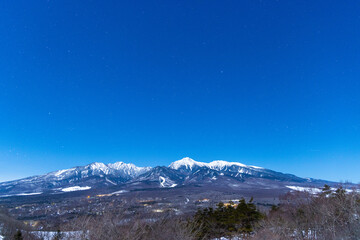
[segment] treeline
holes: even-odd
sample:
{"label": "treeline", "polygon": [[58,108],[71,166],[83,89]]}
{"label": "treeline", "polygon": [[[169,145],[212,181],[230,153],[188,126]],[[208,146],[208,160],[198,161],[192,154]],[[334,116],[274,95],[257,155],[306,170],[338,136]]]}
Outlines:
{"label": "treeline", "polygon": [[360,193],[354,190],[350,191],[340,188],[335,190],[326,185],[319,194],[313,194],[302,192],[287,193],[281,200],[281,204],[274,206],[267,212],[260,212],[251,199],[247,202],[244,198],[236,202],[220,203],[214,208],[199,209],[195,215],[185,219],[171,214],[155,220],[134,215],[131,220],[125,220],[122,214],[110,214],[94,217],[80,217],[65,225],[59,226],[60,230],[51,236],[41,236],[40,231],[36,234],[28,229],[18,231],[22,226],[12,220],[0,225],[5,239],[27,240],[42,239],[66,240],[70,239],[89,240],[143,240],[147,239],[162,240],[204,240],[225,237],[229,239],[252,239],[256,240],[265,239],[269,240],[274,239],[278,240],[301,239],[331,240],[346,239],[360,239]]}
{"label": "treeline", "polygon": [[240,235],[244,237],[250,235],[254,230],[255,225],[262,219],[266,216],[259,211],[258,211],[252,199],[247,203],[244,198],[237,203],[231,201],[226,204],[220,202],[215,209],[211,208],[206,208],[202,210],[198,210],[191,222],[196,228],[198,230],[197,235],[197,239],[214,238],[220,238],[225,236]]}
{"label": "treeline", "polygon": [[227,204],[219,203],[216,209],[208,208],[199,211],[195,214],[193,222],[199,231],[197,234],[198,239],[211,239],[225,237],[243,239],[277,239],[281,240],[296,239],[341,240],[349,239],[354,240],[360,239],[360,194],[358,190],[348,190],[341,188],[333,189],[326,184],[320,193],[316,194],[312,194],[308,192],[295,192],[289,193],[283,197],[280,205],[276,206],[272,206],[271,210],[265,214],[260,212],[252,202],[252,198],[248,203],[243,198],[237,203],[231,202]]}
{"label": "treeline", "polygon": [[283,200],[283,204],[272,209],[264,220],[260,224],[256,230],[254,236],[255,239],[310,239],[331,240],[360,239],[360,193],[355,189],[351,191],[340,188],[332,190],[329,186],[325,185],[321,192],[317,194],[303,193],[299,192],[286,195]]}

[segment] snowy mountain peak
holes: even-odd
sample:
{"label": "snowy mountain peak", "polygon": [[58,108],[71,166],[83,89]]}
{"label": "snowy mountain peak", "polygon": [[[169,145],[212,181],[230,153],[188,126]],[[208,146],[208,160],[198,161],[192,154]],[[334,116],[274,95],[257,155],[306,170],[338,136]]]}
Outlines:
{"label": "snowy mountain peak", "polygon": [[229,162],[221,160],[212,161],[211,163],[198,162],[186,156],[185,158],[171,163],[169,167],[159,166],[153,168],[149,167],[138,167],[131,163],[117,162],[107,164],[96,162],[83,166],[79,166],[50,173],[7,182],[0,183],[0,196],[22,196],[18,194],[28,194],[57,193],[61,192],[86,190],[104,187],[112,187],[115,185],[132,187],[138,184],[147,188],[150,186],[157,186],[163,188],[170,188],[178,186],[197,184],[207,186],[215,184],[218,187],[224,185],[229,187],[236,186],[240,186],[239,181],[242,183],[248,179],[252,181],[255,179],[259,186],[270,181],[270,185],[287,183],[287,186],[306,186],[303,184],[316,183],[323,185],[324,181],[300,178],[290,174],[286,174],[270,170],[244,164],[237,162]]}
{"label": "snowy mountain peak", "polygon": [[109,167],[116,170],[129,169],[134,169],[138,168],[138,167],[131,163],[125,163],[120,161],[120,162],[111,163],[107,165]]}
{"label": "snowy mountain peak", "polygon": [[132,165],[136,166],[135,165],[130,163],[128,164],[121,161],[118,162],[106,164],[110,167],[116,169],[121,168],[125,165]]}
{"label": "snowy mountain peak", "polygon": [[215,160],[217,161],[210,162],[208,165],[208,167],[212,169],[221,170],[227,167],[233,166],[236,165],[234,166],[244,167],[248,167],[248,166],[241,163],[235,162],[229,162],[221,160]]}
{"label": "snowy mountain peak", "polygon": [[186,157],[182,159],[174,162],[169,165],[170,168],[177,170],[182,167],[184,167],[187,169],[193,170],[191,169],[195,166],[197,166],[201,167],[206,166],[206,163],[198,162],[188,157]]}
{"label": "snowy mountain peak", "polygon": [[192,170],[195,166],[202,167],[206,167],[215,170],[219,171],[224,170],[232,166],[235,166],[243,168],[262,169],[261,167],[251,166],[246,165],[238,162],[229,162],[221,160],[218,160],[210,162],[211,163],[198,162],[188,157],[186,157],[182,159],[174,162],[169,165],[170,168],[177,170],[182,167],[186,169]]}
{"label": "snowy mountain peak", "polygon": [[109,164],[107,166],[114,170],[121,171],[128,175],[133,176],[137,176],[150,170],[151,170],[151,167],[138,167],[135,165],[131,163],[118,162],[111,164]]}
{"label": "snowy mountain peak", "polygon": [[108,170],[108,166],[106,164],[98,162],[93,162],[95,163],[92,163],[88,165],[87,166],[92,170],[99,170],[105,172],[109,171]]}
{"label": "snowy mountain peak", "polygon": [[120,176],[126,179],[135,177],[148,171],[151,170],[151,167],[138,167],[131,163],[118,162],[114,163],[106,164],[99,162],[93,162],[93,163],[83,166],[76,167],[74,168],[61,170],[49,173],[50,174],[43,175],[48,179],[60,180],[70,178],[76,176],[86,177],[93,176],[116,176],[114,177]]}

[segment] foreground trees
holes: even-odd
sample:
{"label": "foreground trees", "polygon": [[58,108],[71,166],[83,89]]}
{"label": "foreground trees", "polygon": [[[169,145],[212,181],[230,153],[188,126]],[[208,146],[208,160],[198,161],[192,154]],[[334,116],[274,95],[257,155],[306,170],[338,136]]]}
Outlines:
{"label": "foreground trees", "polygon": [[266,214],[259,211],[251,199],[248,203],[243,199],[237,202],[220,203],[214,208],[201,209],[193,216],[186,219],[180,217],[175,214],[150,216],[134,215],[130,218],[126,217],[120,212],[95,216],[85,216],[77,218],[65,225],[59,226],[61,232],[54,232],[50,238],[45,236],[46,232],[37,232],[26,227],[5,213],[0,213],[0,224],[1,234],[7,239],[21,239],[25,240],[46,239],[66,240],[70,239],[87,240],[178,240],[199,240],[214,239],[224,237],[236,239],[273,240],[289,240],[293,239],[300,240],[314,239],[319,240],[351,240],[360,239],[360,195],[358,191],[351,191],[340,188],[336,189],[325,186],[322,191],[317,194],[312,194],[304,192],[297,192],[289,193],[281,199],[281,204],[274,206]]}
{"label": "foreground trees", "polygon": [[211,208],[207,208],[200,210],[196,213],[192,222],[196,227],[199,231],[197,235],[198,238],[218,238],[226,236],[241,235],[242,237],[247,236],[254,231],[254,226],[265,216],[257,210],[255,204],[252,203],[252,199],[247,203],[245,199],[241,199],[239,203],[229,202],[227,205],[221,202],[218,204],[216,209]]}
{"label": "foreground trees", "polygon": [[294,194],[289,194],[283,199],[283,203],[279,207],[273,208],[257,230],[254,236],[255,239],[319,239],[323,240],[352,239],[360,239],[360,194],[356,191],[347,191],[341,188],[334,190],[325,185],[322,192],[315,195],[310,193],[298,192]]}
{"label": "foreground trees", "polygon": [[[142,219],[141,216],[135,218],[125,223],[118,216],[110,215],[106,215],[95,218],[84,217],[72,223],[70,227],[66,225],[64,229],[71,232],[62,239],[101,240],[144,240],[148,239],[161,240],[194,240],[198,239],[196,236],[198,231],[194,226],[183,220],[179,219],[174,216],[167,216],[151,221],[148,219]],[[77,231],[80,229],[85,229],[88,231]]]}

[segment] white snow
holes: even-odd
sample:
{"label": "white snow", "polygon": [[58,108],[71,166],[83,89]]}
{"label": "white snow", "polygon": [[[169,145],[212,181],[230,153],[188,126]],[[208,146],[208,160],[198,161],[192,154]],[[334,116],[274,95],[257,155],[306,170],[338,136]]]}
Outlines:
{"label": "white snow", "polygon": [[[322,188],[314,188],[308,187],[292,186],[286,186],[286,187],[291,189],[295,191],[310,192],[308,193],[315,194],[320,193],[322,190]],[[353,189],[344,189],[346,193],[350,193],[353,192]],[[337,188],[331,187],[330,190],[334,192],[338,189]],[[360,189],[359,189],[357,190],[356,191],[356,192],[360,192]]]}
{"label": "white snow", "polygon": [[207,165],[206,163],[198,162],[197,162],[192,159],[188,157],[186,157],[182,159],[174,162],[169,165],[170,168],[177,170],[181,167],[185,166],[186,170],[187,169],[193,170],[191,169],[195,166],[199,166],[202,167]]}
{"label": "white snow", "polygon": [[72,187],[64,188],[60,191],[66,192],[79,191],[91,189],[92,188],[88,186],[82,187],[78,186],[74,186]]}
{"label": "white snow", "polygon": [[229,162],[221,160],[216,160],[209,163],[199,162],[196,161],[188,157],[186,157],[182,159],[174,162],[169,165],[170,168],[177,170],[182,167],[184,167],[191,170],[196,166],[201,167],[206,167],[215,170],[222,171],[220,170],[225,170],[230,167],[232,166],[236,166],[246,168],[259,169],[263,169],[263,168],[255,166],[250,166],[237,162]]}
{"label": "white snow", "polygon": [[38,195],[43,193],[41,192],[37,192],[33,193],[22,193],[18,194],[6,195],[1,195],[0,198],[3,197],[19,196],[25,196]]}
{"label": "white snow", "polygon": [[118,185],[107,178],[105,178],[106,181],[114,185]]}
{"label": "white snow", "polygon": [[120,171],[127,175],[132,176],[137,176],[150,170],[151,170],[151,167],[138,167],[131,163],[128,164],[123,162],[117,162],[115,163],[106,165],[110,168],[114,170]]}
{"label": "white snow", "polygon": [[[113,174],[115,175],[122,174],[120,175],[135,177],[148,171],[151,170],[151,167],[138,167],[133,164],[129,163],[129,164],[122,162],[118,162],[106,164],[99,162],[95,162],[88,165],[84,166],[67,169],[56,171],[39,177],[51,178],[49,179],[55,178],[56,180],[63,179],[80,174],[83,177],[87,177],[91,175],[96,175],[101,177]],[[30,181],[34,181],[34,178],[31,178]]]}
{"label": "white snow", "polygon": [[[64,238],[65,239],[82,239],[87,236],[87,232],[79,231],[70,231],[68,232],[61,232],[61,234]],[[34,232],[30,232],[41,239],[46,240],[53,240],[57,233],[58,232],[36,231],[32,231]],[[0,239],[1,240],[1,237]]]}
{"label": "white snow", "polygon": [[112,193],[110,194],[113,195],[120,194],[128,192],[129,191],[124,190],[120,190]]}
{"label": "white snow", "polygon": [[37,195],[42,194],[42,192],[37,192],[33,193],[25,193],[17,194],[17,196],[24,196]]}
{"label": "white snow", "polygon": [[176,186],[178,185],[176,184],[171,180],[167,178],[165,178],[161,176],[159,176],[159,178],[160,186],[165,188],[167,187],[172,188]]}
{"label": "white snow", "polygon": [[164,177],[160,176],[159,178],[161,187],[165,187],[165,185],[164,185],[166,180],[165,179]]}
{"label": "white snow", "polygon": [[207,164],[208,167],[212,169],[219,170],[221,170],[227,167],[230,167],[234,165],[237,166],[243,167],[247,167],[247,166],[241,163],[235,162],[229,162],[221,160],[218,160],[211,162]]}
{"label": "white snow", "polygon": [[249,167],[257,169],[265,169],[263,167],[253,166],[249,166]]}
{"label": "white snow", "polygon": [[308,192],[312,194],[316,194],[322,191],[321,189],[317,188],[306,187],[294,186],[286,186],[286,187],[291,189],[295,191],[306,192]]}
{"label": "white snow", "polygon": [[106,175],[109,171],[109,167],[105,164],[103,163],[95,162],[89,165],[91,170],[99,170],[105,173]]}
{"label": "white snow", "polygon": [[58,176],[59,176],[64,173],[70,170],[71,169],[67,169],[63,170],[60,170],[54,173],[56,174],[53,175]]}

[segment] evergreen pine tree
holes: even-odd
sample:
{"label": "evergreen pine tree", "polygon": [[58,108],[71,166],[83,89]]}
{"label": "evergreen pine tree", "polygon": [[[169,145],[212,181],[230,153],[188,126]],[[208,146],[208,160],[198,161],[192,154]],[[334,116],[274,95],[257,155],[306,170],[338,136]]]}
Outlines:
{"label": "evergreen pine tree", "polygon": [[22,233],[19,229],[14,236],[14,239],[17,240],[23,240],[23,238]]}
{"label": "evergreen pine tree", "polygon": [[322,194],[328,195],[332,193],[331,187],[328,185],[326,183],[322,189]]}
{"label": "evergreen pine tree", "polygon": [[57,230],[57,232],[53,238],[53,240],[61,240],[62,239],[62,235],[60,230]]}

